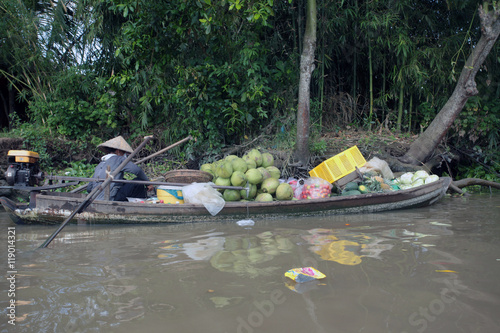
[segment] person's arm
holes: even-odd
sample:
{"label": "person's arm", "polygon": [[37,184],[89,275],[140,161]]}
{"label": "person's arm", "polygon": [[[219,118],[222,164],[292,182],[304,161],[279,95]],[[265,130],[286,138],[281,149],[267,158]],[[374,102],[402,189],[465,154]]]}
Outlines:
{"label": "person's arm", "polygon": [[[139,180],[149,181],[150,180],[149,178],[142,169],[135,164],[131,162],[130,162],[124,167],[125,172],[128,172],[133,174],[136,175],[136,179]],[[148,185],[147,187],[148,191],[153,191],[154,189],[154,185]]]}
{"label": "person's arm", "polygon": [[130,162],[123,168],[124,172],[132,173],[132,174],[136,175],[137,180],[149,181],[149,178],[141,168],[135,164],[131,162]]}

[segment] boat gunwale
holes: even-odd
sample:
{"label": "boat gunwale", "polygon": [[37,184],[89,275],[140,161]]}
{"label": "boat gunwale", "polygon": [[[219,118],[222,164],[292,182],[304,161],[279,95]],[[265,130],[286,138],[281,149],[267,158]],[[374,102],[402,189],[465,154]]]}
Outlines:
{"label": "boat gunwale", "polygon": [[[107,218],[114,221],[121,218],[127,223],[133,223],[133,215],[137,215],[137,223],[143,223],[149,217],[153,218],[151,223],[160,222],[196,222],[196,220],[222,220],[237,216],[304,216],[337,214],[333,211],[337,210],[342,214],[390,210],[430,204],[438,200],[445,194],[452,178],[442,177],[438,181],[409,189],[380,193],[371,193],[348,196],[337,196],[326,198],[299,200],[260,202],[251,201],[241,202],[226,202],[224,207],[218,215],[212,217],[203,205],[186,203],[182,204],[166,204],[123,202],[96,200],[87,207],[86,211],[78,214],[82,220],[93,220],[99,223]],[[74,209],[85,197],[73,194],[68,194],[59,192],[48,192],[36,194],[37,208],[14,212],[18,219],[29,213],[34,214],[37,209],[41,219],[45,216],[49,219],[57,216],[63,216]],[[29,223],[48,223],[31,221]],[[424,200],[424,195],[430,198]]]}
{"label": "boat gunwale", "polygon": [[[302,200],[275,200],[267,202],[247,201],[235,201],[237,202],[226,201],[225,206],[239,208],[266,206],[293,206],[308,205],[316,203],[327,203],[341,201],[349,201],[353,199],[393,198],[397,199],[403,195],[407,196],[411,196],[419,192],[430,192],[432,187],[447,189],[452,180],[447,177],[442,177],[437,181],[416,187],[389,192],[369,193],[346,196],[335,196],[331,197]],[[202,204],[182,203],[184,204],[162,204],[143,202],[145,203],[123,201],[94,200],[91,205],[112,205],[136,207],[159,207],[163,209],[167,207],[205,208]],[[49,191],[37,195],[37,201],[42,198],[46,201],[64,201],[73,200],[77,202],[83,201],[85,196],[67,192],[51,192],[57,195],[51,195]]]}

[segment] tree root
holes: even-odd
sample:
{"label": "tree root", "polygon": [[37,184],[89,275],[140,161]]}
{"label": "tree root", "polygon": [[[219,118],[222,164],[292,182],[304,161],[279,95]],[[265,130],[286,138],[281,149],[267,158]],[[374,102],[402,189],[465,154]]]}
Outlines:
{"label": "tree root", "polygon": [[472,186],[476,185],[490,187],[498,189],[500,189],[500,183],[485,180],[477,178],[467,178],[462,180],[454,181],[449,185],[449,190],[453,190],[451,191],[461,194],[467,194],[461,190],[463,188],[468,186]]}

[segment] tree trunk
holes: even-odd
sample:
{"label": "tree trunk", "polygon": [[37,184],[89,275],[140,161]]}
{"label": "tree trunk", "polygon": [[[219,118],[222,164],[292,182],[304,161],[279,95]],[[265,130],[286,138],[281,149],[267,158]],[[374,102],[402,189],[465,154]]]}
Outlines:
{"label": "tree trunk", "polygon": [[14,89],[11,85],[9,88],[9,108],[7,114],[8,124],[8,128],[10,131],[12,127],[11,120],[12,116],[15,112],[15,94]]}
{"label": "tree trunk", "polygon": [[370,39],[368,39],[368,48],[369,56],[368,54],[369,70],[369,107],[368,128],[371,132],[372,127],[373,111],[374,98],[373,95],[373,71],[372,52],[372,48]]}
{"label": "tree trunk", "polygon": [[412,128],[412,120],[413,102],[413,94],[410,94],[410,98],[408,112],[408,132],[410,132]]}
{"label": "tree trunk", "polygon": [[500,9],[488,11],[488,7],[484,8],[480,5],[479,12],[482,33],[480,38],[472,53],[467,60],[452,95],[426,130],[422,133],[418,139],[413,142],[408,151],[401,159],[402,162],[416,165],[423,164],[436,148],[461,111],[468,99],[468,98],[478,94],[478,92],[475,81],[475,76],[494,45],[500,33]]}
{"label": "tree trunk", "polygon": [[[354,39],[353,54],[352,79],[352,96],[355,101],[357,100],[357,56],[358,42],[358,20],[354,20]],[[355,0],[355,16],[353,17],[357,18],[359,17],[359,13],[358,0]]]}
{"label": "tree trunk", "polygon": [[316,29],[317,23],[316,0],[307,0],[306,25],[303,44],[303,50],[301,55],[299,91],[297,115],[297,132],[295,156],[296,161],[302,165],[307,165],[309,158],[309,139],[310,117],[310,84],[313,71],[315,67],[314,62],[314,57],[316,45]]}
{"label": "tree trunk", "polygon": [[0,95],[1,101],[2,99],[4,113],[7,120],[8,129],[10,130],[9,112],[7,101],[5,99],[4,95],[0,90]]}
{"label": "tree trunk", "polygon": [[398,113],[396,126],[398,134],[399,133],[401,133],[402,127],[402,122],[404,103],[404,84],[405,83],[401,82],[399,97],[398,106]]}

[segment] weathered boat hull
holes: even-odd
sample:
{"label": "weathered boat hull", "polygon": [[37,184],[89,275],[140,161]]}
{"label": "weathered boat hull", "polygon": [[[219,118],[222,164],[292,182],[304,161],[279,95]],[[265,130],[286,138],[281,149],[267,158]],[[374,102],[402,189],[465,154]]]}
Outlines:
{"label": "weathered boat hull", "polygon": [[[445,194],[451,182],[450,178],[444,177],[435,182],[410,189],[384,193],[373,193],[350,196],[341,196],[319,199],[291,201],[256,202],[226,202],[225,206],[216,216],[212,216],[203,205],[185,204],[164,204],[100,201],[96,200],[86,208],[84,212],[76,215],[72,222],[85,222],[99,224],[132,223],[173,223],[230,220],[252,218],[272,218],[290,216],[309,216],[318,215],[371,213],[390,210],[405,209],[430,205],[441,199]],[[35,224],[58,224],[64,221],[79,205],[84,199],[84,195],[64,193],[48,192],[36,194],[36,206],[32,208],[17,204],[6,198],[0,198],[1,202],[15,223]]]}

